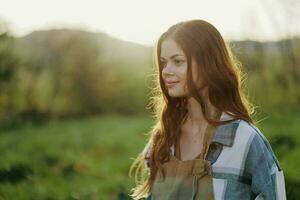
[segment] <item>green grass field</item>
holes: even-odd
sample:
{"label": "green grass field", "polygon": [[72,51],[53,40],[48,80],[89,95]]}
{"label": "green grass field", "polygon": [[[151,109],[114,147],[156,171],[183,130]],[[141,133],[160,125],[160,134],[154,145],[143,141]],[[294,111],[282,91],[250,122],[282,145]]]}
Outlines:
{"label": "green grass field", "polygon": [[[133,159],[142,149],[146,142],[146,134],[153,124],[151,118],[144,116],[129,116],[107,115],[96,117],[61,121],[38,124],[27,123],[12,129],[2,130],[0,134],[0,200],[23,200],[27,199],[48,200],[70,200],[74,199],[103,200],[120,199],[118,194],[129,191],[133,186],[134,180],[128,178],[128,171]],[[270,114],[268,118],[261,122],[258,126],[269,140],[285,172],[287,191],[291,199],[298,197],[295,191],[300,184],[299,156],[300,152],[300,138],[299,134],[300,126],[300,112],[286,112]]]}

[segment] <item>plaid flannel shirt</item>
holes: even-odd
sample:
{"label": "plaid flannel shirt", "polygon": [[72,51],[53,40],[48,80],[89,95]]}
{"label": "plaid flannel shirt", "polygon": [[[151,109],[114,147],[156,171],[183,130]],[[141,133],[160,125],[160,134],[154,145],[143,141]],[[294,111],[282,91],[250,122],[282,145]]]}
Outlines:
{"label": "plaid flannel shirt", "polygon": [[[243,120],[240,119],[223,125],[218,126],[215,130],[214,135],[206,159],[210,161],[212,165],[212,170],[214,194],[216,200],[250,200],[254,199],[277,200],[279,199],[276,188],[277,186],[276,171],[281,171],[278,161],[268,141],[258,128],[254,125]],[[147,156],[150,152],[149,147],[145,155],[145,165],[149,168],[149,161]],[[223,112],[220,120],[232,119],[230,116]],[[152,200],[151,192],[147,199],[148,200]],[[174,156],[174,144],[171,148],[171,150]]]}

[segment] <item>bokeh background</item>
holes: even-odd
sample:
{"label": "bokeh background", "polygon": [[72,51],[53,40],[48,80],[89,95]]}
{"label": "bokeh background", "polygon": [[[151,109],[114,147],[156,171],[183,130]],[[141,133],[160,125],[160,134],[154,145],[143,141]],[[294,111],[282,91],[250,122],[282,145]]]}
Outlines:
{"label": "bokeh background", "polygon": [[134,178],[128,178],[128,171],[130,166],[145,144],[154,121],[148,106],[154,71],[153,52],[154,41],[170,26],[182,20],[195,19],[204,19],[216,26],[241,62],[248,78],[244,80],[252,101],[256,106],[256,113],[254,117],[260,130],[265,134],[280,162],[285,174],[288,199],[300,199],[300,135],[300,3],[296,0],[267,0],[191,1],[149,1],[135,0],[119,1],[115,0],[107,1],[27,0],[29,1],[0,0],[0,200],[94,200],[129,199],[128,192],[134,185]]}

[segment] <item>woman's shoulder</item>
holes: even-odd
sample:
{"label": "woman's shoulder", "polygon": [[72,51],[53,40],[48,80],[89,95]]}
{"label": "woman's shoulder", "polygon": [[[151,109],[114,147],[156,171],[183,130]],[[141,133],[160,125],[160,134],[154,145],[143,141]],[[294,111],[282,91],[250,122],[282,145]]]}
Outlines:
{"label": "woman's shoulder", "polygon": [[248,155],[253,154],[257,157],[258,157],[263,153],[270,155],[276,159],[276,158],[273,151],[269,141],[260,128],[254,124],[250,122],[241,119],[234,123],[237,123],[236,128],[233,144],[233,147],[243,148],[244,150],[244,154]]}
{"label": "woman's shoulder", "polygon": [[247,160],[249,163],[253,163],[258,165],[262,162],[266,162],[269,167],[270,165],[273,171],[276,166],[280,171],[281,169],[280,165],[279,167],[279,162],[276,156],[268,139],[267,138],[259,128],[255,125],[251,123],[247,122],[241,122],[246,125],[243,125],[248,128],[250,133],[249,133],[251,137],[251,141],[249,143],[249,149],[247,153]]}
{"label": "woman's shoulder", "polygon": [[[226,191],[226,195],[229,199],[231,197],[233,198],[240,195],[244,195],[245,191],[251,191],[252,194],[259,195],[259,194],[267,199],[278,199],[276,196],[277,185],[283,185],[284,183],[283,172],[277,173],[277,172],[282,170],[269,142],[260,129],[255,125],[244,120],[236,120],[234,121],[222,126],[224,128],[219,128],[216,134],[220,134],[217,139],[224,142],[221,152],[215,163],[213,163],[212,167],[214,182],[214,186],[221,191]],[[281,176],[277,174],[282,174]]]}
{"label": "woman's shoulder", "polygon": [[232,120],[233,120],[233,121],[217,126],[214,134],[213,141],[214,142],[218,142],[228,147],[236,147],[240,144],[246,145],[251,143],[254,140],[252,139],[266,141],[268,140],[266,138],[257,126],[252,123],[242,119],[235,119],[231,116],[224,112],[223,112],[220,119],[221,121]]}
{"label": "woman's shoulder", "polygon": [[250,154],[252,150],[253,151],[257,151],[256,154],[258,157],[262,152],[267,153],[273,156],[275,156],[269,141],[262,131],[257,126],[250,122],[248,122],[244,120],[239,120],[239,124],[236,133],[235,143],[244,143],[247,147],[247,152],[244,153]]}
{"label": "woman's shoulder", "polygon": [[230,122],[216,127],[212,141],[212,142],[216,142],[221,144],[226,147],[235,148],[241,148],[251,144],[254,140],[264,141],[268,141],[267,140],[258,127],[253,124],[242,119],[237,119],[235,120]]}
{"label": "woman's shoulder", "polygon": [[257,126],[251,123],[241,119],[229,123],[224,125],[223,125],[216,130],[215,135],[213,141],[217,142],[222,143],[223,147],[220,155],[214,164],[214,167],[219,168],[237,168],[243,171],[253,171],[256,166],[261,162],[267,162],[269,166],[273,166],[276,162],[279,168],[279,163],[276,157],[268,140]]}
{"label": "woman's shoulder", "polygon": [[[259,128],[254,124],[241,119],[228,124],[227,126],[236,128],[231,128],[231,137],[232,141],[227,143],[230,145],[224,145],[223,150],[218,161],[220,166],[224,167],[230,167],[242,169],[242,171],[246,171],[248,173],[253,173],[255,169],[260,166],[270,167],[270,171],[275,171],[276,168],[281,169],[277,158],[274,153],[269,141]],[[231,160],[233,162],[228,163],[227,160]],[[215,164],[218,165],[218,162]]]}

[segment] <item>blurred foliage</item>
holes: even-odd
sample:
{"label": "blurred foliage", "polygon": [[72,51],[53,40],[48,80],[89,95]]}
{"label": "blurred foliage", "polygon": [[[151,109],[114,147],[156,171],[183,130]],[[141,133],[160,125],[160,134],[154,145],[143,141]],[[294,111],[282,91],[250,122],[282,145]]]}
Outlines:
{"label": "blurred foliage", "polygon": [[[129,114],[145,113],[148,100],[154,67],[153,56],[153,48],[129,42],[121,41],[101,33],[92,33],[80,30],[60,29],[62,30],[36,31],[19,39],[9,36],[8,32],[3,32],[0,38],[0,81],[1,85],[0,102],[0,121],[13,125],[17,122],[22,122],[26,120],[42,121],[55,118],[76,117],[114,112],[118,113]],[[298,53],[300,49],[300,38],[292,38],[276,42],[258,42],[250,41],[230,42],[230,46],[236,56],[241,62],[246,73],[246,84],[253,102],[264,110],[282,109],[300,106],[300,71],[299,67],[300,57]]]}
{"label": "blurred foliage", "polygon": [[[150,49],[143,46],[129,43],[128,51],[123,47],[125,42],[120,41],[119,48],[113,43],[117,42],[105,35],[94,35],[90,33],[82,31],[64,30],[55,30],[51,31],[45,31],[35,32],[23,38],[10,38],[6,37],[2,40],[13,40],[14,44],[8,45],[1,41],[2,53],[1,75],[6,79],[5,85],[2,85],[1,90],[5,89],[12,88],[14,92],[6,95],[3,94],[1,99],[15,108],[15,112],[12,114],[11,109],[7,104],[0,107],[2,115],[1,114],[0,121],[3,121],[5,116],[5,123],[9,122],[29,120],[40,121],[56,118],[82,116],[112,112],[128,114],[133,114],[144,112],[148,90],[145,82],[147,74],[149,74],[151,69],[150,67],[151,53]],[[133,53],[138,52],[134,55],[141,56],[135,60]],[[14,76],[14,80],[10,82],[12,74]],[[14,53],[9,49],[14,48]],[[132,57],[131,61],[127,57]]]}
{"label": "blurred foliage", "polygon": [[[134,179],[129,179],[128,171],[133,159],[146,143],[147,133],[154,122],[149,116],[139,115],[129,116],[108,114],[104,116],[89,117],[82,119],[57,120],[38,125],[27,122],[21,127],[4,131],[0,135],[0,199],[35,199],[44,200],[48,199],[63,200],[75,199],[84,200],[128,199],[129,190],[134,186]],[[286,182],[286,189],[289,200],[295,200],[300,198],[298,191],[300,180],[298,156],[300,151],[299,122],[300,114],[299,109],[281,113],[269,113],[267,118],[258,124],[259,128],[269,141],[283,168]],[[261,113],[264,117],[266,114]]]}
{"label": "blurred foliage", "polygon": [[19,63],[19,58],[15,53],[13,47],[14,38],[7,33],[6,31],[2,31],[0,26],[0,120],[4,118],[9,119],[11,115],[17,111],[16,107],[14,103],[11,99],[15,91],[16,86],[15,77],[16,72],[17,74]]}
{"label": "blurred foliage", "polygon": [[1,152],[0,161],[0,199],[37,199],[41,200],[48,199],[62,200],[69,199],[85,199],[89,200],[110,199],[116,199],[119,193],[120,198],[125,196],[130,186],[133,186],[133,182],[128,177],[128,168],[137,150],[141,148],[145,140],[144,136],[140,132],[146,132],[148,128],[152,123],[150,118],[142,115],[129,117],[125,116],[110,115],[99,117],[90,117],[83,119],[71,119],[60,121],[51,121],[38,126],[29,122],[25,123],[21,128],[2,131],[0,135],[0,148]]}
{"label": "blurred foliage", "polygon": [[246,85],[247,85],[253,102],[264,110],[268,111],[277,110],[284,110],[292,108],[298,108],[300,105],[300,57],[298,53],[300,50],[300,38],[297,37],[292,38],[276,42],[255,42],[251,41],[231,42],[231,46],[234,53],[242,63],[246,73]]}

